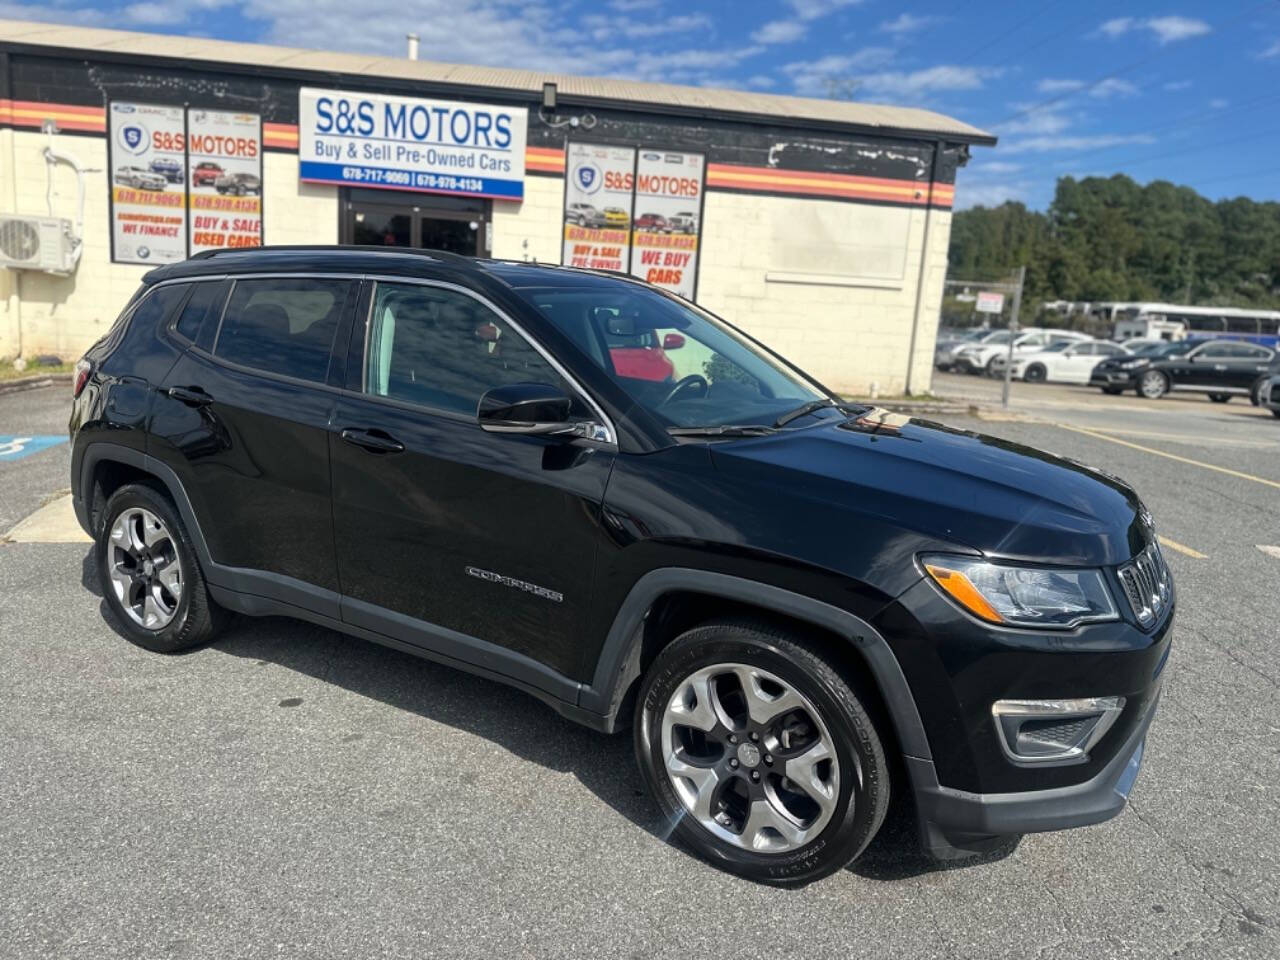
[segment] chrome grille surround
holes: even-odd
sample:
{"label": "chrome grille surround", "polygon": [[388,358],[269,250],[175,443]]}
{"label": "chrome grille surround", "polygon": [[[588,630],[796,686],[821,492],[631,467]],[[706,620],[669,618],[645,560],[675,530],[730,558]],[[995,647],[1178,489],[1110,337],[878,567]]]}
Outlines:
{"label": "chrome grille surround", "polygon": [[1152,626],[1171,602],[1172,582],[1157,541],[1153,541],[1131,561],[1119,569],[1118,575],[1130,607],[1138,621],[1144,628]]}

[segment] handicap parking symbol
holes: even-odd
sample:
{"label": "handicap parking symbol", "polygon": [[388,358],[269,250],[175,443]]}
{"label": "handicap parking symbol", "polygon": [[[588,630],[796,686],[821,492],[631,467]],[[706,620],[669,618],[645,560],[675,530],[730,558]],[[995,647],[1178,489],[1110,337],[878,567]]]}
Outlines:
{"label": "handicap parking symbol", "polygon": [[20,460],[40,451],[67,441],[67,437],[58,435],[0,435],[0,462],[7,462]]}

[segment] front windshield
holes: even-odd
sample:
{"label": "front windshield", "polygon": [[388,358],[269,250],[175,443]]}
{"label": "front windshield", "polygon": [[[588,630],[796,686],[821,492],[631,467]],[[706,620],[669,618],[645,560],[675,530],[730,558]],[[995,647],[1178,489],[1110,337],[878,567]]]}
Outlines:
{"label": "front windshield", "polygon": [[782,416],[812,402],[829,399],[818,388],[708,314],[691,305],[637,285],[601,277],[599,283],[516,289],[618,384],[637,403],[670,428],[718,427],[732,424],[772,425]]}
{"label": "front windshield", "polygon": [[1009,331],[998,331],[990,334],[981,341],[983,344],[1002,344],[1008,342],[1010,335]]}

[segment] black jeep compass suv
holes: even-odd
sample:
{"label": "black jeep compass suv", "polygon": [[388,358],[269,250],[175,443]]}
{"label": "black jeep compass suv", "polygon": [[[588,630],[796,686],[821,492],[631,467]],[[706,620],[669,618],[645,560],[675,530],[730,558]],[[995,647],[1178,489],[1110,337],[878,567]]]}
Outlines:
{"label": "black jeep compass suv", "polygon": [[[1013,443],[847,404],[757,342],[696,306],[632,279],[558,267],[471,259],[434,252],[330,247],[220,251],[152,271],[111,331],[79,363],[71,421],[73,498],[80,522],[97,542],[97,566],[109,607],[138,645],[171,652],[212,639],[229,612],[293,616],[513,684],[604,733],[631,726],[642,775],[682,842],[721,867],[765,882],[795,884],[827,875],[860,854],[879,828],[891,799],[913,801],[924,847],[943,857],[986,848],[997,836],[1094,824],[1120,812],[1137,773],[1171,643],[1174,591],[1147,512],[1133,491],[1114,477]],[[656,330],[675,371],[666,382],[619,375],[610,348]]]}

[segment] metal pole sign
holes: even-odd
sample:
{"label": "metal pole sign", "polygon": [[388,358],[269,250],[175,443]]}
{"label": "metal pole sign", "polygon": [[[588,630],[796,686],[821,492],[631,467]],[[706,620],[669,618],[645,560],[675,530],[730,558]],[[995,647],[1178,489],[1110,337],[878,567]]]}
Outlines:
{"label": "metal pole sign", "polygon": [[982,313],[999,314],[1003,312],[1004,298],[1003,293],[982,291],[976,294],[975,310]]}
{"label": "metal pole sign", "polygon": [[[1019,316],[1026,270],[1026,265],[1019,267],[1016,286],[1014,290],[1009,328],[1009,337],[1002,392],[1002,406],[1007,408],[1009,403],[1014,350],[1014,343],[1019,327]],[[985,295],[979,294],[980,299]]]}

